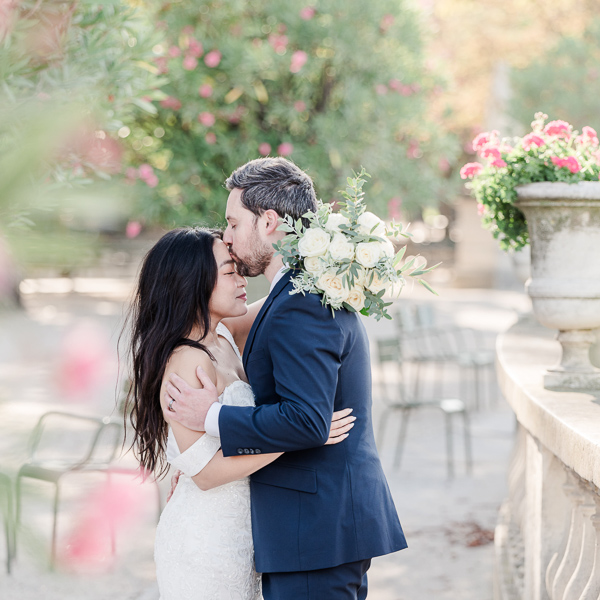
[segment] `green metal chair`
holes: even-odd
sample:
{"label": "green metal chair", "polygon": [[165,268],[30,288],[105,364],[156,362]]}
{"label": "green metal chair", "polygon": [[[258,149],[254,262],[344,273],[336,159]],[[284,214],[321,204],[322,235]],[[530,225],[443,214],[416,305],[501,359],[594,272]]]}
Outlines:
{"label": "green metal chair", "polygon": [[6,542],[6,571],[10,575],[12,560],[14,558],[15,540],[15,528],[13,506],[13,495],[12,482],[9,476],[0,472],[0,513],[3,517]]}
{"label": "green metal chair", "polygon": [[[53,502],[53,514],[50,564],[54,567],[56,555],[57,521],[59,512],[60,490],[60,482],[63,476],[72,473],[108,471],[122,446],[124,431],[122,422],[107,417],[103,418],[57,411],[52,411],[42,415],[32,433],[29,442],[29,460],[19,468],[16,480],[16,525],[20,525],[22,508],[22,481],[27,478],[47,482],[55,486]],[[13,558],[16,550],[16,534],[14,537]]]}
{"label": "green metal chair", "polygon": [[448,478],[454,477],[453,416],[460,415],[463,421],[463,426],[466,468],[468,474],[472,473],[472,455],[470,425],[468,412],[464,402],[459,399],[450,398],[444,399],[425,400],[419,397],[412,397],[408,395],[404,370],[405,364],[402,359],[400,339],[394,338],[377,341],[377,353],[379,364],[379,380],[382,399],[385,405],[380,421],[377,439],[378,445],[382,446],[386,428],[390,415],[395,412],[399,412],[401,417],[400,430],[396,445],[394,467],[399,468],[401,460],[411,414],[414,410],[426,408],[433,408],[441,410],[445,419],[447,468]]}

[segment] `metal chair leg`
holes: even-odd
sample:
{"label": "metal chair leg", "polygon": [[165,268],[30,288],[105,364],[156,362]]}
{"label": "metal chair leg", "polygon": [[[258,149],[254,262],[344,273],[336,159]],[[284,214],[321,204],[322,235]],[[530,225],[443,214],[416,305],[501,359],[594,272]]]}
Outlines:
{"label": "metal chair leg", "polygon": [[468,475],[472,475],[473,468],[472,447],[471,434],[470,427],[470,423],[469,416],[466,410],[463,414],[464,442],[465,448],[465,453],[467,472]]}
{"label": "metal chair leg", "polygon": [[54,497],[53,514],[53,522],[52,529],[51,546],[50,567],[53,569],[56,563],[56,556],[57,534],[57,519],[58,515],[59,493],[59,483],[57,482],[55,483],[56,488]]}
{"label": "metal chair leg", "polygon": [[402,408],[401,411],[401,423],[399,435],[396,448],[396,452],[394,462],[394,468],[399,468],[401,461],[404,443],[405,441],[411,410],[410,408]]}
{"label": "metal chair leg", "polygon": [[447,461],[447,471],[449,479],[453,479],[454,475],[453,443],[452,434],[452,415],[448,413],[445,413],[446,423],[446,439]]}

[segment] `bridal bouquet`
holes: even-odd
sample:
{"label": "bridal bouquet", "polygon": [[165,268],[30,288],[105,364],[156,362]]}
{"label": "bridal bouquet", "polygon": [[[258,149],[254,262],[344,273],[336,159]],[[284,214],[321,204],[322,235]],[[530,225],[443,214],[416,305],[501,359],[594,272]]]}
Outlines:
{"label": "bridal bouquet", "polygon": [[[353,178],[348,178],[339,212],[333,212],[333,204],[318,202],[317,212],[307,212],[303,217],[309,223],[306,227],[301,220],[294,221],[292,217],[286,216],[279,228],[288,234],[274,246],[288,268],[300,272],[293,279],[294,290],[290,293],[313,293],[322,295],[322,304],[330,306],[333,311],[343,308],[368,316],[373,315],[378,320],[383,318],[391,319],[386,309],[392,302],[384,302],[384,294],[399,294],[405,282],[405,275],[418,278],[436,267],[425,268],[416,263],[418,257],[414,257],[401,264],[406,250],[406,245],[397,254],[390,237],[411,237],[400,224],[392,223],[389,227],[376,215],[366,210],[362,188],[369,176],[364,169]],[[436,293],[423,279],[417,280],[432,293]]]}

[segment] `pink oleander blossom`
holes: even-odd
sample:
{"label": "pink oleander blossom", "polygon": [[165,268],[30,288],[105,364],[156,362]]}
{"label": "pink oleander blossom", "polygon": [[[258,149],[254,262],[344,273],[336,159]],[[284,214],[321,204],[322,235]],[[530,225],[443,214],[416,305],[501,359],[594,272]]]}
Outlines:
{"label": "pink oleander blossom", "polygon": [[278,155],[282,156],[286,156],[292,154],[293,150],[293,146],[292,144],[288,142],[284,142],[277,147]]}
{"label": "pink oleander blossom", "polygon": [[272,34],[268,36],[268,42],[275,51],[279,54],[283,54],[286,52],[288,41],[288,37],[285,35]]}
{"label": "pink oleander blossom", "polygon": [[389,89],[399,92],[401,92],[403,85],[401,81],[398,79],[394,78],[389,80],[388,85]]}
{"label": "pink oleander blossom", "polygon": [[271,150],[271,145],[265,142],[259,144],[258,149],[259,154],[262,156],[266,156],[270,154]]}
{"label": "pink oleander blossom", "polygon": [[127,223],[126,230],[126,238],[132,239],[136,237],[140,234],[142,230],[142,226],[140,222],[136,221],[131,221]]}
{"label": "pink oleander blossom", "polygon": [[548,123],[544,128],[544,133],[551,136],[567,139],[570,139],[571,135],[572,126],[568,123],[564,121],[560,120],[556,120]]}
{"label": "pink oleander blossom", "polygon": [[180,56],[181,54],[181,49],[177,46],[171,46],[168,51],[168,54],[170,58],[175,58]]}
{"label": "pink oleander blossom", "polygon": [[160,106],[164,108],[175,110],[181,109],[182,105],[181,101],[173,96],[170,96],[160,102]]}
{"label": "pink oleander blossom", "polygon": [[297,50],[292,54],[290,66],[290,72],[295,74],[299,72],[306,63],[308,59],[308,54],[301,50]]}
{"label": "pink oleander blossom", "polygon": [[380,29],[381,33],[386,33],[389,29],[394,23],[395,19],[394,15],[390,14],[385,14],[382,18],[380,22]]}
{"label": "pink oleander blossom", "polygon": [[215,124],[216,120],[215,115],[209,112],[201,112],[198,116],[198,121],[203,125],[206,127],[211,127]]}
{"label": "pink oleander blossom", "polygon": [[480,174],[483,170],[483,166],[479,163],[475,162],[465,164],[460,171],[460,177],[463,179],[472,178]]}
{"label": "pink oleander blossom", "polygon": [[477,207],[478,216],[483,216],[485,212],[485,208],[484,204],[478,202]]}
{"label": "pink oleander blossom", "polygon": [[315,16],[316,12],[315,8],[311,6],[307,6],[300,10],[300,17],[304,20],[310,20]]}
{"label": "pink oleander blossom", "polygon": [[197,58],[191,55],[186,55],[182,61],[182,65],[185,70],[191,71],[197,68],[198,62]]}
{"label": "pink oleander blossom", "polygon": [[145,179],[145,182],[148,187],[153,188],[157,187],[159,181],[158,177],[154,174],[149,177]]}
{"label": "pink oleander blossom", "polygon": [[210,68],[214,68],[218,66],[221,62],[222,56],[221,52],[217,50],[213,50],[206,54],[204,60],[205,64]]}
{"label": "pink oleander blossom", "polygon": [[202,84],[199,89],[199,93],[200,97],[205,98],[211,97],[213,93],[213,87],[209,84]]}
{"label": "pink oleander blossom", "polygon": [[527,134],[529,135],[524,136],[522,144],[523,148],[528,152],[533,146],[540,147],[546,144],[544,139],[534,133]]}
{"label": "pink oleander blossom", "polygon": [[158,57],[154,59],[154,62],[158,70],[158,74],[167,74],[169,71],[167,58],[165,57]]}
{"label": "pink oleander blossom", "polygon": [[216,134],[213,132],[208,132],[205,137],[205,140],[207,144],[212,145],[216,143],[217,139]]}
{"label": "pink oleander blossom", "polygon": [[294,107],[297,112],[304,112],[306,109],[306,103],[303,101],[298,101],[294,102]]}
{"label": "pink oleander blossom", "polygon": [[189,41],[187,53],[193,57],[198,58],[202,56],[203,52],[203,47],[201,43],[192,37]]}

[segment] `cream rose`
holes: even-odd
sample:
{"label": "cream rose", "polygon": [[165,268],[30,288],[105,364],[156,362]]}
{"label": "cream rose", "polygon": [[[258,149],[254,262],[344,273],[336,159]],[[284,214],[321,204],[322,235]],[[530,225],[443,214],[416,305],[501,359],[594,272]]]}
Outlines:
{"label": "cream rose", "polygon": [[319,256],[312,256],[304,258],[304,267],[310,274],[315,275],[319,275],[325,270],[326,266],[326,262]]}
{"label": "cream rose", "polygon": [[356,245],[356,259],[363,267],[370,268],[375,266],[381,257],[382,248],[380,242],[363,242]]}
{"label": "cream rose", "polygon": [[[385,237],[385,225],[379,217],[373,213],[367,211],[358,217],[357,222],[359,226],[358,231],[362,234],[367,235],[369,234],[382,237]],[[376,228],[372,231],[371,231],[374,227]]]}
{"label": "cream rose", "polygon": [[348,218],[339,213],[333,213],[328,216],[327,224],[326,222],[325,227],[329,232],[340,232],[339,226],[343,224],[349,226],[350,226],[350,222]]}
{"label": "cream rose", "polygon": [[343,233],[336,233],[331,242],[328,249],[329,253],[333,260],[354,259],[354,246]]}
{"label": "cream rose", "polygon": [[387,256],[392,259],[395,255],[395,249],[393,244],[390,240],[386,238],[385,242],[380,243],[381,245],[382,250],[382,254]]}
{"label": "cream rose", "polygon": [[301,256],[306,257],[312,257],[324,255],[329,246],[331,238],[327,232],[320,228],[308,228],[298,243],[298,249]]}
{"label": "cream rose", "polygon": [[366,279],[366,286],[371,292],[375,294],[379,293],[382,289],[386,289],[388,283],[382,279],[379,275],[377,271],[373,271],[373,276],[372,281],[370,274]]}
{"label": "cream rose", "polygon": [[344,286],[342,276],[336,274],[336,270],[330,269],[321,274],[317,283],[317,287],[325,292],[326,295],[334,302],[338,301],[343,302],[348,298],[349,292],[348,288]]}
{"label": "cream rose", "polygon": [[351,306],[358,312],[364,308],[366,299],[364,292],[362,288],[357,286],[350,291],[348,296],[345,301],[347,303]]}

